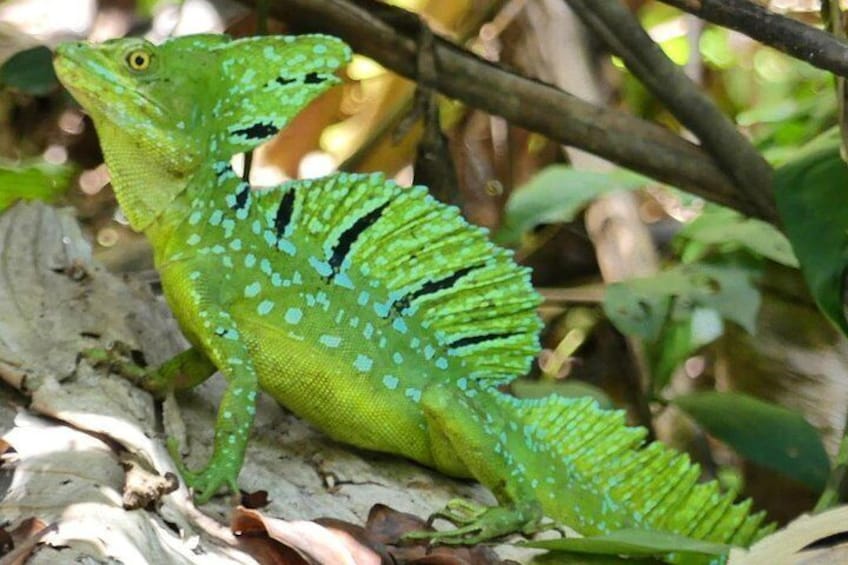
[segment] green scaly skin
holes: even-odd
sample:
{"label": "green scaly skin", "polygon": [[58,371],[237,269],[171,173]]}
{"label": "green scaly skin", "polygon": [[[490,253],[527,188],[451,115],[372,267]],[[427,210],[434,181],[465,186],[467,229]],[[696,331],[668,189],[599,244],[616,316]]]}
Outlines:
{"label": "green scaly skin", "polygon": [[[218,368],[229,382],[218,412],[213,456],[204,469],[182,475],[203,502],[225,485],[235,492],[260,389],[334,438],[361,447],[402,455],[457,477],[474,477],[493,491],[501,506],[482,509],[455,502],[443,513],[462,527],[428,537],[449,543],[473,543],[510,533],[535,531],[544,514],[589,536],[631,527],[665,531],[744,546],[763,534],[762,515],[748,515],[749,503],[736,504],[713,483],[696,485],[699,472],[685,457],[657,443],[643,447],[644,430],[626,426],[622,412],[603,411],[590,399],[517,400],[497,388],[527,370],[538,349],[537,297],[526,270],[513,264],[510,253],[489,243],[484,230],[468,225],[454,208],[435,202],[422,187],[404,189],[378,175],[340,174],[319,179],[290,182],[271,190],[252,192],[229,167],[230,157],[268,140],[310,101],[339,80],[333,75],[351,56],[346,44],[327,36],[269,37],[236,40],[212,35],[177,38],[158,46],[133,38],[96,45],[70,43],[59,46],[55,66],[61,80],[94,119],[119,201],[134,228],[147,233],[167,298],[193,348],[148,377],[147,388],[158,390],[197,384]],[[176,382],[176,375],[187,370],[193,374]]]}

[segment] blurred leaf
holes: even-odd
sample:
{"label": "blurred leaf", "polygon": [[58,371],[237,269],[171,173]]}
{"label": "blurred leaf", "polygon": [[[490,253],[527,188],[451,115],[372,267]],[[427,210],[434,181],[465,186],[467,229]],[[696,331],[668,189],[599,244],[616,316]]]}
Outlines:
{"label": "blurred leaf", "polygon": [[830,469],[830,462],[817,430],[804,419],[800,414],[740,393],[703,392],[679,397],[672,402],[690,415],[712,435],[728,444],[747,459],[797,480],[818,492],[823,489]]}
{"label": "blurred leaf", "polygon": [[552,395],[557,395],[572,398],[576,398],[589,396],[595,399],[601,408],[606,409],[616,408],[614,404],[603,390],[591,384],[571,379],[563,381],[553,380],[535,381],[520,379],[510,383],[510,390],[517,398],[540,398]]}
{"label": "blurred leaf", "polygon": [[0,162],[0,213],[18,199],[37,200],[50,201],[62,194],[68,188],[70,180],[74,172],[72,167],[64,165],[53,165],[41,162],[33,164],[25,165],[4,163]]}
{"label": "blurred leaf", "polygon": [[527,183],[513,192],[507,204],[503,226],[494,236],[495,241],[503,244],[518,241],[523,233],[540,224],[567,222],[572,221],[579,211],[595,198],[601,195],[620,190],[632,190],[643,186],[649,182],[646,178],[626,170],[618,169],[604,173],[589,171],[579,171],[567,166],[553,165],[542,170]]}
{"label": "blurred leaf", "polygon": [[705,555],[726,555],[730,548],[722,544],[694,539],[670,533],[635,529],[622,529],[606,535],[581,538],[556,539],[523,543],[521,546],[573,553],[581,553],[607,555],[662,555],[670,553],[679,553]]}
{"label": "blurred leaf", "polygon": [[840,155],[839,140],[830,135],[827,143],[818,143],[794,160],[776,170],[774,179],[775,193],[779,214],[801,266],[802,273],[820,309],[847,336],[848,328],[843,307],[844,278],[848,257],[848,207],[846,201],[848,186],[848,167]]}
{"label": "blurred leaf", "polygon": [[750,333],[754,333],[756,317],[760,303],[760,295],[752,283],[750,270],[737,266],[722,266],[695,263],[673,267],[648,278],[633,279],[608,285],[603,304],[606,315],[621,332],[654,341],[658,339],[667,320],[678,321],[685,319],[697,308],[710,308],[716,310],[723,318],[737,323]]}
{"label": "blurred leaf", "polygon": [[719,314],[716,310],[708,308],[695,308],[690,316],[678,321],[669,321],[662,330],[659,339],[655,342],[646,342],[646,346],[654,388],[659,391],[668,383],[674,371],[700,348],[710,343],[722,335],[724,329],[724,325]]}
{"label": "blurred leaf", "polygon": [[0,66],[0,85],[15,88],[35,96],[44,96],[57,88],[59,84],[52,65],[52,52],[45,46],[37,46],[14,54]]}
{"label": "blurred leaf", "polygon": [[[793,253],[792,248],[787,238],[773,226],[760,220],[747,218],[730,209],[715,205],[707,207],[699,217],[683,227],[676,237],[698,242],[706,246],[717,248],[721,251],[731,251],[739,248],[746,249],[755,254],[787,266],[797,268],[798,262]],[[699,257],[700,253],[695,258],[684,252],[684,261],[688,262]]]}

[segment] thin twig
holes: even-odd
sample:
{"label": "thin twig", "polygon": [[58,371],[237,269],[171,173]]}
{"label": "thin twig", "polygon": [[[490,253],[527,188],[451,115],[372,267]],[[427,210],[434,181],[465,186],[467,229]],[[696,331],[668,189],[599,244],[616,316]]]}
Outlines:
{"label": "thin twig", "polygon": [[659,0],[664,3],[673,6],[697,16],[705,20],[737,31],[796,58],[838,75],[848,77],[848,45],[825,32],[798,21],[775,13],[760,5],[748,0]]}
{"label": "thin twig", "polygon": [[[503,117],[515,124],[540,133],[562,144],[578,147],[621,165],[755,217],[775,223],[775,215],[750,203],[710,156],[701,149],[662,127],[626,114],[590,104],[548,85],[514,74],[436,36],[434,43],[437,74],[432,88],[472,106]],[[279,0],[270,6],[272,15],[297,25],[300,30],[330,33],[346,40],[355,49],[403,76],[416,79],[416,38],[419,31],[417,18],[398,8],[371,0]],[[257,0],[240,0],[244,5],[255,6]],[[411,17],[417,25],[408,25]]]}
{"label": "thin twig", "polygon": [[619,0],[566,0],[569,5],[588,28],[605,43],[612,52],[620,57],[628,68],[668,109],[679,121],[693,133],[721,166],[736,181],[736,185],[756,207],[775,215],[774,201],[771,192],[772,168],[752,144],[737,130],[735,125],[685,73],[682,68],[675,64],[650,37],[630,10]]}

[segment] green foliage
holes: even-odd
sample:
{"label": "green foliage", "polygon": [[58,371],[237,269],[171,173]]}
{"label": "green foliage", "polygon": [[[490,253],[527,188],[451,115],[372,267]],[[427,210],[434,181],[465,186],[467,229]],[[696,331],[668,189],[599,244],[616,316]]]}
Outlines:
{"label": "green foliage", "polygon": [[46,46],[38,46],[16,53],[0,66],[0,85],[17,89],[25,93],[37,96],[44,96],[57,89],[59,84],[52,65],[52,53]]}
{"label": "green foliage", "polygon": [[848,327],[843,308],[845,270],[848,265],[848,207],[846,203],[846,189],[848,185],[848,167],[840,154],[839,141],[829,134],[776,171],[774,182],[776,199],[780,216],[798,259],[807,284],[821,310],[844,334],[848,335]]}
{"label": "green foliage", "polygon": [[816,429],[797,413],[739,393],[704,392],[675,398],[674,403],[691,416],[712,435],[725,442],[748,459],[798,481],[817,491],[823,490],[830,468],[829,459]]}
{"label": "green foliage", "polygon": [[67,190],[74,171],[73,167],[48,164],[43,162],[39,162],[26,165],[4,163],[0,163],[0,213],[19,199],[52,201]]}
{"label": "green foliage", "polygon": [[607,409],[614,409],[615,405],[606,393],[601,389],[585,382],[574,380],[567,380],[563,382],[551,380],[532,381],[528,380],[517,380],[510,383],[510,390],[517,398],[541,398],[553,395],[575,398],[590,397],[596,400],[600,408]]}
{"label": "green foliage", "polygon": [[760,297],[752,283],[751,270],[738,266],[723,266],[699,263],[685,265],[678,265],[651,277],[633,279],[610,285],[605,295],[603,305],[605,313],[620,331],[649,340],[658,340],[666,321],[680,321],[690,317],[697,308],[709,308],[718,312],[722,318],[735,322],[753,334]]}
{"label": "green foliage", "polygon": [[621,190],[632,190],[645,185],[648,181],[644,177],[622,169],[616,169],[605,173],[576,170],[568,166],[560,165],[552,165],[542,170],[526,184],[515,191],[507,204],[503,226],[494,236],[495,241],[503,244],[517,242],[523,234],[539,224],[569,222],[590,202],[601,195]]}
{"label": "green foliage", "polygon": [[558,539],[528,542],[524,546],[560,552],[579,554],[647,556],[661,556],[671,553],[702,556],[706,555],[717,556],[726,555],[730,549],[727,545],[699,540],[669,533],[634,529],[622,529],[607,535],[579,538]]}
{"label": "green foliage", "polygon": [[685,262],[691,262],[701,258],[709,252],[728,253],[743,249],[755,255],[766,258],[789,267],[798,268],[798,262],[786,237],[773,226],[760,220],[745,217],[731,209],[711,204],[694,220],[684,226],[677,236],[677,241],[684,241],[681,259]]}
{"label": "green foliage", "polygon": [[756,318],[760,303],[760,295],[753,283],[753,271],[743,266],[694,263],[685,265],[678,265],[650,277],[629,280],[609,285],[602,305],[610,321],[623,333],[644,339],[655,390],[659,390],[666,384],[676,368],[698,349],[719,337],[724,331],[723,320],[733,321],[754,334]]}

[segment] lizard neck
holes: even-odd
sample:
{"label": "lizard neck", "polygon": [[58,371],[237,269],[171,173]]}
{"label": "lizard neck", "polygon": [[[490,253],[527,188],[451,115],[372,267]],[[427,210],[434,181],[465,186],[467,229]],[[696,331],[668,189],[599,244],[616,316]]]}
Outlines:
{"label": "lizard neck", "polygon": [[199,241],[206,240],[205,234],[210,227],[217,228],[215,237],[220,239],[222,230],[225,237],[234,230],[236,220],[246,218],[251,202],[250,186],[241,180],[227,160],[209,161],[194,173],[169,205],[144,231],[154,249],[155,261],[159,268],[170,262],[186,257],[186,249],[201,249],[205,246]]}

